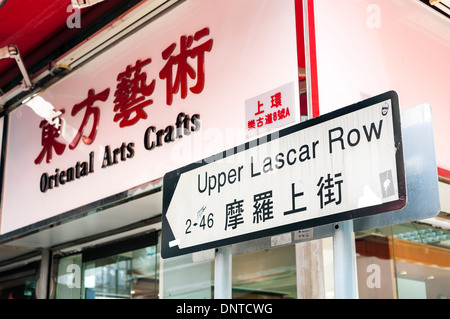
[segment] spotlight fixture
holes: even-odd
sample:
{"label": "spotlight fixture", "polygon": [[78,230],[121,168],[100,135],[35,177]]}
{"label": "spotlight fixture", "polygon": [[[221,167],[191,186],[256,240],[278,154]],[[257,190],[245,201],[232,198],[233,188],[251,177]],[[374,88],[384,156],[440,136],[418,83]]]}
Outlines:
{"label": "spotlight fixture", "polygon": [[23,62],[22,60],[17,46],[13,45],[9,45],[4,47],[0,48],[0,59],[9,58],[14,58],[23,76],[24,80],[24,84],[27,89],[32,89],[33,85]]}
{"label": "spotlight fixture", "polygon": [[105,1],[103,0],[72,0],[72,6],[73,8],[77,8],[79,9],[87,7],[92,6],[100,2]]}
{"label": "spotlight fixture", "polygon": [[13,56],[16,52],[15,50],[15,46],[13,46],[9,45],[2,48],[0,48],[0,59],[9,58]]}

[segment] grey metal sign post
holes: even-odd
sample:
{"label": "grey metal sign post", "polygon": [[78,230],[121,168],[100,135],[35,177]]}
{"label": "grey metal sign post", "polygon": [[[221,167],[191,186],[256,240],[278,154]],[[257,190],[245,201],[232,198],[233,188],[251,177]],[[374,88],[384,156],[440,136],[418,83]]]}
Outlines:
{"label": "grey metal sign post", "polygon": [[217,248],[215,253],[214,276],[214,299],[232,299],[232,252],[231,245]]}
{"label": "grey metal sign post", "polygon": [[349,220],[338,223],[334,225],[333,240],[334,272],[335,299],[356,299],[358,296],[356,262],[356,257],[354,236],[353,227],[353,220]]}

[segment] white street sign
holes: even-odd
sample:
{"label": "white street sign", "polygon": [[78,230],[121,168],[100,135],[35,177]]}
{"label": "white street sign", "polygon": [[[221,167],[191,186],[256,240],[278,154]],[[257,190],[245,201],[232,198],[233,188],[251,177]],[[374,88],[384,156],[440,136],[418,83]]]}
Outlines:
{"label": "white street sign", "polygon": [[304,228],[357,218],[399,209],[406,204],[406,194],[398,99],[397,94],[392,91],[279,131],[168,173],[164,177],[163,195],[162,254],[164,258]]}

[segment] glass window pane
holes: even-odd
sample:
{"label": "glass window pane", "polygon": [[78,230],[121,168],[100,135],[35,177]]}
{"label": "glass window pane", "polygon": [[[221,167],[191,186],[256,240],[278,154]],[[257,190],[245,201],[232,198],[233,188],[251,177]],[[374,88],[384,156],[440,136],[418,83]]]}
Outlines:
{"label": "glass window pane", "polygon": [[83,263],[82,260],[82,254],[71,255],[60,259],[58,263],[58,269],[56,291],[56,299],[130,299],[158,299],[159,287],[159,248],[155,245],[102,258],[96,259]]}
{"label": "glass window pane", "polygon": [[131,298],[131,253],[124,253],[90,262],[84,264],[84,298],[89,299],[118,298]]}
{"label": "glass window pane", "polygon": [[232,259],[233,289],[232,299],[245,298],[250,298],[254,299],[262,298],[266,299],[269,298],[297,298],[296,273],[295,245],[287,246],[258,251],[240,255],[234,255]]}
{"label": "glass window pane", "polygon": [[56,283],[56,299],[81,299],[81,273],[82,261],[81,254],[73,255],[61,258],[58,263],[58,271]]}
{"label": "glass window pane", "polygon": [[153,299],[158,298],[158,291],[159,287],[157,270],[158,264],[157,260],[158,256],[156,246],[148,247],[84,263],[84,282],[83,297],[86,299]]}
{"label": "glass window pane", "polygon": [[395,288],[395,266],[392,254],[392,247],[388,236],[392,235],[389,227],[379,230],[366,232],[362,235],[356,235],[355,241],[358,282],[358,291],[360,299],[392,299],[396,297]]}
{"label": "glass window pane", "polygon": [[155,299],[159,298],[159,275],[158,271],[159,265],[159,256],[156,245],[136,250],[132,252],[131,293],[131,297],[134,299]]}
{"label": "glass window pane", "polygon": [[36,299],[35,289],[36,291],[36,275],[31,275],[33,276],[29,276],[5,282],[0,283],[0,299]]}
{"label": "glass window pane", "polygon": [[440,299],[448,298],[450,294],[450,231],[434,228],[430,226],[414,223],[406,223],[367,231],[356,234],[356,243],[359,298]]}
{"label": "glass window pane", "polygon": [[203,261],[194,261],[193,254],[188,254],[162,260],[161,271],[162,284],[161,289],[161,298],[170,299],[211,299],[213,296],[213,262],[209,260]]}
{"label": "glass window pane", "polygon": [[393,243],[396,266],[398,297],[402,299],[418,298],[429,299],[445,299],[450,297],[450,232],[446,230],[434,228],[426,225],[421,225],[412,223],[408,224],[397,225],[393,227],[394,233]]}
{"label": "glass window pane", "polygon": [[5,271],[0,273],[0,299],[36,299],[36,289],[39,267],[40,262],[32,262],[24,266]]}

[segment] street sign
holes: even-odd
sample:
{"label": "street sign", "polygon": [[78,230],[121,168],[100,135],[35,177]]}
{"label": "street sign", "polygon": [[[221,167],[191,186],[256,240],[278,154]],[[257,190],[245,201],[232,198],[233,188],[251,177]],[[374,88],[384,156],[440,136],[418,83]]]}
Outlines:
{"label": "street sign", "polygon": [[377,214],[402,208],[406,202],[406,193],[398,97],[394,91],[386,93],[270,134],[168,173],[164,177],[163,190],[162,243],[161,254],[165,258],[272,235]]}

